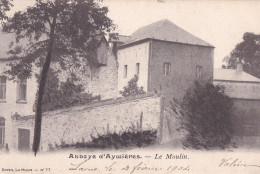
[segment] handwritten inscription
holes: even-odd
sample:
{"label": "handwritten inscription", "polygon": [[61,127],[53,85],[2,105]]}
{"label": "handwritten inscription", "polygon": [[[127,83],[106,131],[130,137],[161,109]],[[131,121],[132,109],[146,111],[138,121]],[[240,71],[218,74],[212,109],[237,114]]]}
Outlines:
{"label": "handwritten inscription", "polygon": [[[92,155],[88,154],[70,154],[68,158],[76,160],[76,161],[70,163],[69,170],[74,171],[84,171],[90,173],[110,173],[108,174],[117,173],[135,174],[142,173],[164,173],[168,174],[175,173],[187,173],[191,171],[196,163],[191,164],[188,155],[183,153],[176,154],[172,153],[167,153],[161,154],[157,153],[153,154],[145,154],[144,156],[136,154],[111,154],[107,153],[107,154]],[[256,163],[249,163],[244,160],[238,158],[234,158],[224,158],[219,161],[214,167],[223,168],[231,168],[242,167],[246,168],[251,167],[260,168],[260,165]],[[93,162],[98,159],[98,163]],[[104,163],[99,161],[104,159]],[[95,165],[101,163],[103,165]]]}
{"label": "handwritten inscription", "polygon": [[[151,172],[155,172],[172,173],[175,171],[188,171],[190,170],[190,166],[188,165],[184,166],[178,165],[172,165],[161,167],[160,166],[160,165],[157,166],[153,164],[149,164],[144,162],[140,162],[136,164],[123,164],[125,165],[124,167],[120,167],[119,162],[114,162],[109,165],[104,167],[103,171],[108,172],[123,171],[128,173],[131,174],[147,171]],[[86,171],[91,172],[95,172],[99,173],[102,172],[102,168],[92,167],[94,168],[88,167],[87,166],[87,162],[88,160],[87,159],[77,164],[73,164],[71,163],[72,168],[69,168],[69,170]]]}
{"label": "handwritten inscription", "polygon": [[[177,171],[190,171],[190,165],[185,163],[184,165],[175,164],[174,160],[184,160],[189,159],[188,156],[182,153],[178,154],[170,154],[172,153],[164,154],[155,154],[151,155],[143,156],[136,154],[108,154],[110,153],[104,154],[95,155],[85,154],[71,154],[69,155],[69,159],[79,159],[80,161],[70,163],[70,167],[69,170],[74,171],[84,171],[90,173],[112,173],[116,172],[133,174],[136,173],[148,172],[151,173],[174,173]],[[91,160],[92,161],[97,159],[102,160],[111,160],[112,162],[107,165],[98,166],[91,164]],[[161,160],[165,160],[170,161],[167,165],[160,165],[160,163],[147,162],[145,159],[150,159],[156,161]],[[127,161],[132,159],[132,162]]]}
{"label": "handwritten inscription", "polygon": [[259,167],[260,169],[260,165],[254,164],[249,164],[246,162],[245,162],[242,160],[235,158],[230,158],[226,159],[222,159],[219,165],[217,166],[220,167]]}

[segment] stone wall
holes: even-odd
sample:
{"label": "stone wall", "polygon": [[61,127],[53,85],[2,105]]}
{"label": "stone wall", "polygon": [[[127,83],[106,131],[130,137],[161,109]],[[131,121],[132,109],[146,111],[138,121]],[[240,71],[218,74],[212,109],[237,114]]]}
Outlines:
{"label": "stone wall", "polygon": [[52,68],[57,70],[58,69],[62,71],[59,74],[59,80],[63,82],[65,82],[71,75],[71,73],[72,69],[78,79],[78,81],[74,83],[82,84],[84,87],[86,92],[93,94],[95,96],[100,96],[102,100],[114,98],[118,97],[118,80],[117,76],[118,68],[118,64],[116,59],[112,52],[110,47],[105,47],[104,49],[103,45],[101,51],[100,49],[101,55],[105,53],[106,60],[101,60],[107,63],[105,64],[95,65],[91,65],[87,64],[85,59],[83,58],[82,58],[78,61],[85,66],[80,67],[76,67],[70,68],[66,70],[62,70],[60,66],[57,64],[52,64]]}
{"label": "stone wall", "polygon": [[258,82],[252,82],[234,81],[233,81],[215,80],[213,82],[214,85],[223,85],[225,88],[225,93],[232,98],[236,98],[251,99],[260,99],[260,83]]}
{"label": "stone wall", "polygon": [[[163,91],[165,96],[171,101],[173,97],[178,98],[182,98],[187,89],[192,85],[194,81],[198,79],[196,76],[196,66],[203,66],[202,75],[202,80],[206,81],[213,78],[213,68],[214,48],[210,47],[199,46],[186,44],[169,42],[156,40],[152,40],[150,44],[151,49],[150,53],[149,72],[149,76],[148,91],[152,91],[155,90],[159,91]],[[164,75],[163,71],[163,67],[164,63],[171,63],[170,71],[169,75]]]}
{"label": "stone wall", "polygon": [[107,63],[105,66],[97,67],[92,67],[92,70],[91,75],[88,81],[87,87],[86,91],[87,90],[94,95],[100,95],[102,100],[106,99],[115,98],[118,96],[118,79],[117,75],[118,67],[117,69],[118,64],[116,59],[109,47]]}
{"label": "stone wall", "polygon": [[258,99],[239,99],[235,98],[234,100],[233,98],[235,109],[236,129],[236,135],[241,136],[260,136],[260,100]]}
{"label": "stone wall", "polygon": [[[91,135],[95,136],[98,134],[106,134],[107,131],[114,132],[120,132],[130,127],[140,125],[140,121],[141,113],[143,113],[142,120],[142,129],[144,130],[157,129],[159,139],[160,141],[163,133],[161,127],[163,126],[161,121],[164,113],[163,102],[163,98],[157,94],[146,94],[141,96],[124,98],[113,99],[97,102],[87,106],[80,106],[44,113],[42,123],[42,132],[40,150],[47,150],[50,144],[55,146],[55,144],[60,145],[62,141],[69,143],[81,142],[83,137],[85,141],[91,140]],[[11,146],[16,150],[18,147],[18,129],[20,128],[30,130],[30,148],[32,147],[34,124],[34,116],[28,116],[24,117],[19,117],[13,118],[13,141]]]}
{"label": "stone wall", "polygon": [[235,119],[234,117],[235,138],[235,142],[240,146],[247,146],[250,148],[254,146],[260,146],[260,83],[255,82],[231,81],[218,80],[214,80],[213,85],[223,85],[225,88],[225,92],[228,96],[232,98],[235,107],[234,109]]}
{"label": "stone wall", "polygon": [[242,99],[234,98],[233,101],[234,101],[235,109],[235,121],[234,119],[235,127],[235,134],[234,141],[238,147],[243,147],[251,149],[252,148],[258,148],[260,145],[260,100],[258,99]]}

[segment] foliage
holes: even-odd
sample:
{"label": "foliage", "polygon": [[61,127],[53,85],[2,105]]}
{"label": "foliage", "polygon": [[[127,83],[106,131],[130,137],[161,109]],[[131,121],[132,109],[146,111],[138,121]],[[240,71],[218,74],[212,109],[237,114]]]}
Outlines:
{"label": "foliage", "polygon": [[101,149],[113,148],[116,149],[124,148],[145,147],[151,145],[155,143],[157,138],[157,132],[154,130],[147,130],[147,131],[127,132],[119,133],[121,134],[115,133],[110,133],[106,135],[99,135],[99,136],[95,138],[93,137],[92,141],[89,143],[80,143],[76,144],[76,147],[96,148]]}
{"label": "foliage", "polygon": [[[120,133],[108,133],[104,135],[99,135],[96,137],[92,137],[92,141],[86,142],[83,137],[82,142],[78,142],[73,144],[68,144],[63,142],[60,146],[56,144],[56,149],[63,148],[74,147],[79,148],[83,148],[104,149],[121,149],[125,148],[146,147],[155,143],[156,143],[157,139],[157,131],[155,130],[136,131],[132,131],[128,130],[128,131]],[[51,147],[50,150],[52,150]]]}
{"label": "foliage", "polygon": [[99,95],[94,97],[92,95],[85,92],[84,93],[84,88],[82,84],[77,84],[73,83],[69,78],[66,82],[60,82],[57,76],[57,73],[52,69],[50,69],[47,81],[46,80],[46,85],[43,97],[42,106],[42,110],[43,112],[47,111],[58,110],[56,109],[66,108],[74,106],[83,105],[87,104],[95,100],[99,99]]}
{"label": "foliage", "polygon": [[225,56],[224,61],[228,63],[228,66],[225,68],[231,68],[235,69],[238,62],[243,64],[244,71],[257,77],[260,78],[260,35],[257,35],[253,33],[245,33],[243,37],[243,41],[237,44],[230,54],[231,55],[226,57]]}
{"label": "foliage", "polygon": [[7,19],[6,12],[10,10],[10,8],[12,5],[12,3],[10,3],[14,0],[1,0],[0,5],[0,20],[2,20]]}
{"label": "foliage", "polygon": [[32,73],[32,64],[42,68],[40,75],[39,89],[37,98],[35,124],[33,150],[36,154],[39,147],[41,131],[42,109],[42,103],[45,85],[49,69],[51,63],[56,63],[63,69],[78,69],[87,64],[92,65],[95,61],[96,49],[99,43],[99,38],[107,32],[114,28],[112,20],[107,17],[108,9],[107,7],[101,7],[93,0],[36,0],[35,5],[26,9],[25,11],[18,11],[3,24],[3,32],[13,32],[16,37],[16,43],[10,43],[11,48],[9,53],[13,57],[19,57],[22,59],[17,63],[11,64],[12,68],[8,73],[13,76],[30,77]]}
{"label": "foliage", "polygon": [[124,87],[122,91],[120,91],[120,94],[125,97],[129,96],[133,96],[137,95],[144,94],[146,93],[141,85],[141,87],[138,87],[137,83],[139,78],[136,74],[132,79],[129,80],[128,85]]}
{"label": "foliage", "polygon": [[183,142],[183,146],[199,149],[203,148],[207,149],[214,148],[224,148],[228,146],[231,142],[234,130],[233,129],[233,102],[224,92],[224,86],[214,86],[213,84],[209,83],[204,84],[199,82],[195,82],[195,86],[189,89],[186,93],[181,104],[183,110],[181,119],[183,128],[188,133]]}
{"label": "foliage", "polygon": [[[108,11],[107,7],[99,7],[99,5],[93,1],[81,0],[37,0],[37,2],[33,7],[28,7],[26,11],[22,12],[20,11],[15,13],[13,17],[8,20],[3,26],[3,32],[13,32],[16,36],[16,43],[10,43],[11,48],[9,54],[13,57],[20,57],[23,59],[18,63],[12,63],[12,70],[8,72],[14,76],[18,75],[27,77],[31,75],[32,71],[32,65],[34,62],[37,67],[42,67],[45,61],[47,53],[50,47],[50,43],[51,39],[55,39],[51,49],[51,62],[58,64],[62,70],[66,70],[70,68],[78,69],[86,64],[92,64],[95,60],[95,50],[99,43],[100,37],[103,36],[105,31],[110,31],[114,26],[111,20],[106,16]],[[53,33],[51,33],[51,29],[54,29]]]}

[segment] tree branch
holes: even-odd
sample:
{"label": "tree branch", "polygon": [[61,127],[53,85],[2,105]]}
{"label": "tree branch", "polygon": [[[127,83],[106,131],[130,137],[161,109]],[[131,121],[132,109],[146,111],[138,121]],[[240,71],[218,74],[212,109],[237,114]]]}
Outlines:
{"label": "tree branch", "polygon": [[36,46],[44,42],[49,41],[49,39],[45,39],[47,40],[40,41],[34,44],[31,44],[30,47],[29,46],[26,50],[25,48],[24,51],[29,52],[31,48],[32,49],[35,45]]}

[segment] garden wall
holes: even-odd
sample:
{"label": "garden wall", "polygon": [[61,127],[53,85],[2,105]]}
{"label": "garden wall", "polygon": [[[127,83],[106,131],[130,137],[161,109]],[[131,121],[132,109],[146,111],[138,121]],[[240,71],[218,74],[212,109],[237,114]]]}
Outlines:
{"label": "garden wall", "polygon": [[235,98],[233,99],[235,107],[236,125],[236,135],[239,136],[256,136],[260,137],[260,100],[258,99],[239,99]]}
{"label": "garden wall", "polygon": [[[62,141],[69,144],[79,142],[83,139],[87,141],[91,140],[91,136],[97,136],[97,134],[105,134],[108,132],[118,132],[126,130],[131,127],[142,127],[143,130],[157,129],[159,141],[162,141],[163,127],[162,123],[164,110],[163,105],[164,98],[157,94],[147,94],[135,97],[120,98],[101,101],[93,103],[87,106],[80,106],[44,113],[42,123],[42,132],[40,150],[48,150],[49,146],[61,145]],[[26,144],[26,139],[30,141],[29,148],[31,150],[34,131],[34,116],[26,116],[24,117],[13,117],[13,140],[11,146],[15,149],[23,149]],[[27,130],[27,135],[22,132],[23,130]]]}
{"label": "garden wall", "polygon": [[235,109],[235,132],[234,143],[235,141],[238,147],[255,148],[259,148],[260,144],[260,100],[258,99],[243,99],[233,98]]}

